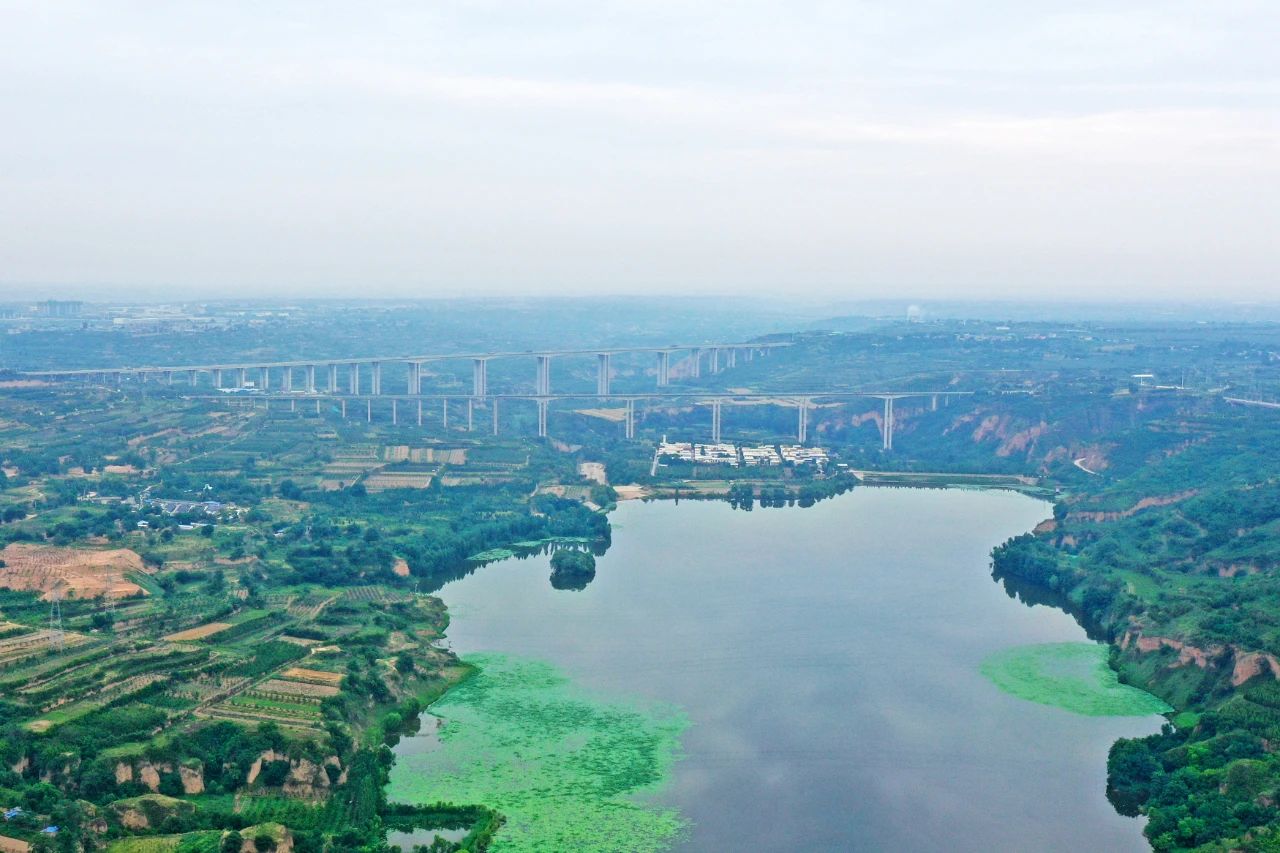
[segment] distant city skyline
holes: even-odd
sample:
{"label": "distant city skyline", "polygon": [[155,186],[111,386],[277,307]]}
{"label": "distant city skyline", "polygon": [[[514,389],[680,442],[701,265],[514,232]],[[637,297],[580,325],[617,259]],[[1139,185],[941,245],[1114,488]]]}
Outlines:
{"label": "distant city skyline", "polygon": [[733,294],[826,303],[871,299],[1275,302],[1280,293],[1280,144],[1280,7],[1255,0],[1112,3],[1003,0],[968,8],[939,2],[691,4],[558,0],[537,4],[221,4],[194,6],[0,0],[0,186],[0,300]]}

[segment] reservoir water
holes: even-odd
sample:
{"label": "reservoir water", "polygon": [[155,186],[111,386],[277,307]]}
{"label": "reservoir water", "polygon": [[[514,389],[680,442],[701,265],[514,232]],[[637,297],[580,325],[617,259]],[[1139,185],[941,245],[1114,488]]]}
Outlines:
{"label": "reservoir water", "polygon": [[[990,577],[989,549],[1048,516],[1048,504],[1008,492],[862,488],[810,508],[734,510],[722,502],[625,503],[612,515],[613,543],[589,586],[579,591],[552,589],[547,556],[505,560],[450,584],[439,593],[451,610],[450,643],[462,656],[489,651],[545,663],[591,696],[659,705],[683,721],[675,736],[679,751],[637,801],[679,821],[683,828],[669,842],[676,850],[1145,851],[1140,821],[1117,816],[1104,796],[1106,753],[1114,739],[1157,731],[1162,718],[1085,716],[1018,698],[998,689],[979,669],[994,652],[1027,644],[1087,641],[1083,629],[1057,608],[1023,605]],[[423,736],[402,740],[392,779],[392,797],[410,795],[430,772],[435,737],[425,725]],[[538,802],[570,812],[573,796],[558,805],[551,789]],[[597,849],[631,849],[624,841],[605,839]],[[621,724],[615,713],[600,728]]]}

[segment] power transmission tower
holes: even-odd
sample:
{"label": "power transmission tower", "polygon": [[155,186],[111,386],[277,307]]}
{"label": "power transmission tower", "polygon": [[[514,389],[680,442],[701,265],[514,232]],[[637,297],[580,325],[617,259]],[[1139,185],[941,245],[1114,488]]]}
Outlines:
{"label": "power transmission tower", "polygon": [[50,648],[61,653],[65,648],[65,641],[60,604],[61,590],[56,587],[51,593],[50,626]]}

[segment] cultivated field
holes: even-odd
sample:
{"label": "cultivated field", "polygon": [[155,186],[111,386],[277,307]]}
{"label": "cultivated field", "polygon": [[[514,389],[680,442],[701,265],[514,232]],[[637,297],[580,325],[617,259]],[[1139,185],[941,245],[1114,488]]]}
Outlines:
{"label": "cultivated field", "polygon": [[163,638],[168,641],[175,642],[193,641],[205,638],[221,632],[231,627],[231,623],[221,622],[213,622],[169,635]]}
{"label": "cultivated field", "polygon": [[94,550],[19,543],[10,543],[0,554],[5,565],[0,568],[0,587],[41,592],[44,599],[49,601],[55,591],[63,598],[122,598],[147,591],[127,578],[125,573],[145,571],[142,559],[135,551],[128,549]]}

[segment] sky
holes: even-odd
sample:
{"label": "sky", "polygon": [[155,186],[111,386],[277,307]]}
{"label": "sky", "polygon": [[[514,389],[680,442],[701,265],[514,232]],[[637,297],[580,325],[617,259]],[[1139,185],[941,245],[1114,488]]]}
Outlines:
{"label": "sky", "polygon": [[202,3],[0,0],[0,296],[391,296],[643,294],[742,294],[790,299],[975,298],[1280,300],[1280,4],[1272,0],[1037,0],[834,2],[620,0]]}

